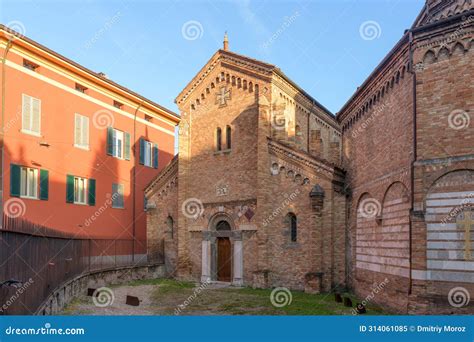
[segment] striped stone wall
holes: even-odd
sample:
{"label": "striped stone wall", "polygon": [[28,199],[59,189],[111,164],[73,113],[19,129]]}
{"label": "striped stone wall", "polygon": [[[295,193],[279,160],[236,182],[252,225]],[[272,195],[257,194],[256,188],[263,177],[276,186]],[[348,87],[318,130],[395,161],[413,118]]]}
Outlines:
{"label": "striped stone wall", "polygon": [[[426,201],[426,213],[425,218],[427,229],[427,265],[426,280],[474,283],[474,261],[472,257],[474,234],[474,184],[462,181],[463,176],[471,177],[474,172],[466,171],[460,171],[447,176],[451,179],[444,179],[436,184],[427,196]],[[467,191],[452,191],[457,189],[469,190]],[[469,232],[466,231],[468,225]]]}
{"label": "striped stone wall", "polygon": [[383,204],[367,195],[360,201],[359,208],[357,212],[356,259],[356,268],[403,277],[409,277],[409,214],[410,204],[406,189],[402,183],[395,183],[387,191]]}

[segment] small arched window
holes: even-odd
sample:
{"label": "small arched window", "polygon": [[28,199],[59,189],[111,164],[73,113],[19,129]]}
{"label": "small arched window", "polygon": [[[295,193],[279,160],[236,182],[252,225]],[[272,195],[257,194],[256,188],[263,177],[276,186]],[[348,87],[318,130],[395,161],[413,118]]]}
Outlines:
{"label": "small arched window", "polygon": [[166,223],[167,224],[168,232],[171,238],[172,240],[174,236],[174,221],[172,217],[170,216],[168,216]]}
{"label": "small arched window", "polygon": [[296,242],[297,240],[297,218],[295,214],[293,213],[289,213],[287,216],[290,232],[291,243],[292,242]]}
{"label": "small arched window", "polygon": [[216,133],[216,147],[217,151],[221,151],[222,147],[222,132],[221,128],[218,127]]}
{"label": "small arched window", "polygon": [[228,126],[226,128],[226,144],[227,149],[231,149],[231,144],[232,144],[231,140],[232,130],[231,132],[231,128],[232,127]]}

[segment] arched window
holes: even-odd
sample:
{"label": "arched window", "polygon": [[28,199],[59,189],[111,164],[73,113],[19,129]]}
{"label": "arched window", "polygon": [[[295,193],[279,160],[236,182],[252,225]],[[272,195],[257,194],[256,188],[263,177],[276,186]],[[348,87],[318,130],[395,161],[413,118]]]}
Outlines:
{"label": "arched window", "polygon": [[172,217],[168,215],[166,223],[168,228],[168,232],[171,238],[172,240],[174,236],[174,221]]}
{"label": "arched window", "polygon": [[287,216],[290,232],[291,242],[296,242],[297,240],[297,218],[295,214],[293,213],[289,213]]}
{"label": "arched window", "polygon": [[216,133],[216,147],[217,151],[221,151],[222,147],[222,132],[221,128],[218,127]]}
{"label": "arched window", "polygon": [[228,126],[226,128],[226,139],[227,149],[231,149],[231,128],[232,127]]}

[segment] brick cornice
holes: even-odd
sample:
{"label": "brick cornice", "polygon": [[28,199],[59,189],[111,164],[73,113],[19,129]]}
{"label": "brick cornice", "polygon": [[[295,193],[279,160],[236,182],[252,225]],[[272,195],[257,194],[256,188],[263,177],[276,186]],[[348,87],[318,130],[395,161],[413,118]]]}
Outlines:
{"label": "brick cornice", "polygon": [[162,171],[149,183],[144,190],[147,197],[152,195],[168,184],[170,180],[177,178],[178,169],[178,165],[179,155],[176,155]]}
{"label": "brick cornice", "polygon": [[268,149],[270,154],[275,156],[289,163],[292,163],[301,168],[311,172],[315,174],[322,174],[326,175],[328,179],[332,179],[334,174],[335,166],[327,161],[312,156],[306,153],[301,151],[297,151],[278,142],[267,137],[268,145]]}

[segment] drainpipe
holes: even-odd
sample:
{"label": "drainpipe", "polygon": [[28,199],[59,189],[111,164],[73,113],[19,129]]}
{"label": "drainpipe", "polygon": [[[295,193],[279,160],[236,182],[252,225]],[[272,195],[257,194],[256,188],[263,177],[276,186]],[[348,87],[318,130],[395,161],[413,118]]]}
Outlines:
{"label": "drainpipe", "polygon": [[412,90],[413,106],[413,144],[412,142],[413,150],[413,159],[411,165],[411,204],[410,215],[409,238],[409,289],[408,294],[411,295],[412,293],[412,272],[413,266],[412,264],[413,260],[412,253],[413,249],[412,226],[412,216],[414,212],[414,191],[415,187],[414,164],[417,159],[417,124],[416,119],[417,105],[416,88],[416,73],[414,69],[413,60],[413,32],[411,29],[409,32],[409,70],[413,77],[413,86]]}
{"label": "drainpipe", "polygon": [[136,223],[136,169],[137,165],[136,160],[136,121],[138,110],[142,107],[143,101],[135,109],[134,115],[133,142],[133,164],[132,187],[132,234],[133,238],[132,249],[132,263],[136,262],[135,261],[135,257]]}
{"label": "drainpipe", "polygon": [[6,71],[5,67],[7,55],[12,45],[13,37],[12,35],[8,41],[6,46],[4,52],[2,60],[2,90],[1,113],[0,141],[1,157],[0,155],[1,160],[1,164],[0,196],[1,212],[2,216],[0,219],[0,229],[3,228],[3,209],[4,187],[4,129],[5,115],[6,77]]}

